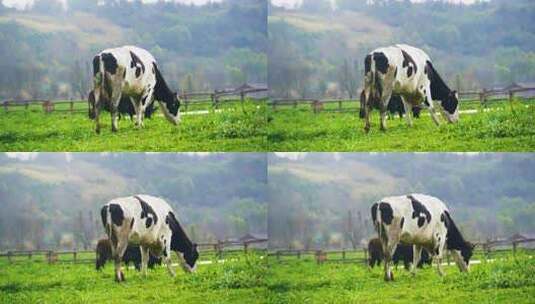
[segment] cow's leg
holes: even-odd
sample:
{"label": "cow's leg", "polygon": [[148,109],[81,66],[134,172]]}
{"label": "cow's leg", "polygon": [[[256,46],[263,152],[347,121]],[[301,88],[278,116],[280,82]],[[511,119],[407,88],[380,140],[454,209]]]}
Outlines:
{"label": "cow's leg", "polygon": [[[165,247],[163,251],[163,261],[166,265],[169,273],[172,277],[176,277],[176,273],[172,265],[171,252],[171,235],[167,235],[169,236],[164,237],[164,247]],[[178,251],[177,254],[178,256]]]}
{"label": "cow's leg", "polygon": [[435,124],[438,126],[440,125],[440,121],[437,115],[435,105],[433,100],[431,96],[431,92],[429,87],[422,96],[426,96],[424,97],[425,99],[424,104],[429,107],[428,108],[429,112]]}
{"label": "cow's leg", "polygon": [[422,247],[418,245],[413,245],[413,260],[411,268],[411,271],[412,275],[415,275],[417,266],[420,261],[422,249]]}
{"label": "cow's leg", "polygon": [[118,100],[113,100],[111,104],[111,110],[112,128],[112,132],[117,132],[118,128],[118,106],[121,97],[119,93],[119,95]]}
{"label": "cow's leg", "polygon": [[371,99],[371,93],[369,88],[366,84],[364,95],[365,98],[363,107],[365,122],[365,127],[364,129],[366,133],[368,133],[371,127],[369,118],[371,110],[371,102],[370,97]]}
{"label": "cow's leg", "polygon": [[117,242],[117,246],[114,253],[115,271],[115,279],[118,283],[125,280],[124,275],[121,269],[121,262],[124,254],[127,248],[128,242],[125,240],[120,240]]}
{"label": "cow's leg", "polygon": [[140,248],[141,252],[141,270],[144,277],[148,276],[147,275],[147,268],[149,257],[149,248],[145,246],[141,246]]}
{"label": "cow's leg", "polygon": [[396,249],[397,245],[397,242],[392,242],[389,238],[388,243],[383,243],[384,261],[385,281],[393,281],[394,277],[392,271],[392,258]]}
{"label": "cow's leg", "polygon": [[390,90],[385,90],[381,98],[380,105],[380,127],[381,131],[386,131],[387,110],[388,104],[392,95],[392,91]]}
{"label": "cow's leg", "polygon": [[95,124],[95,132],[98,134],[100,134],[100,120],[99,122],[100,106],[101,98],[102,98],[100,93],[99,90],[95,89],[94,92],[94,97],[95,99],[94,106]]}
{"label": "cow's leg", "polygon": [[450,250],[449,252],[454,259],[458,267],[461,272],[467,272],[468,270],[468,266],[464,260],[462,256],[458,250]]}
{"label": "cow's leg", "polygon": [[404,108],[406,121],[408,126],[411,127],[413,126],[412,117],[412,106],[411,104],[407,102],[405,97],[401,96],[401,98],[403,105]]}

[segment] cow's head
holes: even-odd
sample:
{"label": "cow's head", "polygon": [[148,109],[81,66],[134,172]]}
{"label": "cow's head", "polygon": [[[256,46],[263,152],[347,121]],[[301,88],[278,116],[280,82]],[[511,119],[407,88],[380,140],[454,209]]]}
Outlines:
{"label": "cow's head", "polygon": [[443,110],[443,112],[448,122],[453,123],[457,122],[459,119],[459,104],[458,93],[455,91],[450,91],[447,95],[441,102],[441,106]]}
{"label": "cow's head", "polygon": [[469,262],[473,254],[473,253],[475,246],[476,245],[470,242],[466,241],[464,245],[461,249],[461,254],[465,263],[466,263],[467,268],[469,266]]}
{"label": "cow's head", "polygon": [[192,242],[192,246],[186,250],[183,254],[184,262],[185,262],[183,266],[186,271],[190,272],[194,272],[196,269],[196,262],[199,256],[199,253],[197,249],[197,244]]}
{"label": "cow's head", "polygon": [[162,110],[164,114],[168,121],[176,125],[180,122],[181,118],[180,113],[180,102],[179,95],[176,93],[172,93],[166,98],[162,104]]}

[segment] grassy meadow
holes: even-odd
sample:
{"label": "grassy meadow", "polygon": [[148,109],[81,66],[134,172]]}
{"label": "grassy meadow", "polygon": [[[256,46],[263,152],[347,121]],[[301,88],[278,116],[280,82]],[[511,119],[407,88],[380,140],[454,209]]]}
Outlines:
{"label": "grassy meadow", "polygon": [[32,262],[22,261],[9,265],[6,259],[0,260],[0,303],[192,303],[266,303],[265,275],[267,271],[266,262],[257,255],[249,254],[220,263],[198,265],[196,274],[187,274],[177,267],[177,276],[173,278],[169,276],[166,267],[157,267],[149,272],[146,278],[134,269],[123,270],[127,281],[120,284],[114,282],[112,263],[108,263],[102,271],[97,272],[93,263],[87,264],[58,263],[52,265],[36,261]]}
{"label": "grassy meadow", "polygon": [[270,303],[533,303],[533,294],[535,294],[535,259],[521,255],[514,258],[510,256],[502,260],[472,265],[469,273],[460,273],[456,266],[444,266],[446,276],[440,277],[436,272],[436,267],[420,269],[414,277],[401,266],[394,272],[395,281],[387,283],[383,281],[383,272],[381,266],[369,270],[361,264],[349,263],[325,263],[318,266],[313,259],[287,260],[282,263],[271,261],[266,279]]}
{"label": "grassy meadow", "polygon": [[[43,112],[40,106],[32,106],[27,110],[21,108],[14,110],[0,112],[0,150],[5,151],[264,151],[266,147],[266,131],[265,108],[262,102],[247,101],[242,108],[238,102],[223,103],[218,111],[213,111],[210,106],[188,108],[194,111],[204,110],[209,113],[183,115],[181,123],[177,126],[171,124],[158,112],[150,119],[144,119],[144,128],[136,129],[129,117],[124,117],[118,122],[119,130],[115,133],[111,133],[111,115],[104,111],[101,116],[101,135],[94,133],[94,122],[88,118],[86,104],[77,104],[81,111],[72,113],[57,111],[47,114]],[[65,104],[55,108],[65,110],[69,106]]]}
{"label": "grassy meadow", "polygon": [[479,151],[535,151],[535,106],[532,100],[525,102],[515,101],[512,106],[507,102],[492,102],[484,109],[476,102],[461,102],[461,111],[468,111],[473,113],[461,113],[459,122],[455,124],[443,124],[437,128],[425,109],[419,119],[413,119],[413,127],[408,127],[404,118],[400,120],[397,116],[387,121],[387,132],[379,131],[379,112],[373,110],[371,120],[372,128],[369,134],[364,133],[364,121],[359,118],[356,103],[352,103],[354,107],[343,105],[346,111],[340,112],[328,111],[339,106],[335,104],[326,105],[324,111],[314,114],[308,104],[294,108],[289,106],[268,110],[268,145],[270,151],[395,151],[403,152],[428,151]]}

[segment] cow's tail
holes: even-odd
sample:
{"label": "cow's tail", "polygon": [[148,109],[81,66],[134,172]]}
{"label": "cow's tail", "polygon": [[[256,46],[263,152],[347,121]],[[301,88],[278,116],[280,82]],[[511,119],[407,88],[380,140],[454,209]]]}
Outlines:
{"label": "cow's tail", "polygon": [[101,218],[102,222],[105,232],[110,239],[111,239],[112,231],[112,227],[111,222],[112,224],[111,217],[111,213],[109,209],[109,205],[106,205],[101,208]]}

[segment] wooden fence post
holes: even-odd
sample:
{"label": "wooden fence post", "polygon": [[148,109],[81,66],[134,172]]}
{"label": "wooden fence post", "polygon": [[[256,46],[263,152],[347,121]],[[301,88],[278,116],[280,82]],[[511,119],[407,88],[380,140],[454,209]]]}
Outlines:
{"label": "wooden fence post", "polygon": [[76,248],[73,252],[73,258],[75,264],[77,261],[77,253]]}
{"label": "wooden fence post", "polygon": [[339,100],[338,103],[338,109],[341,113],[342,109],[342,100]]}
{"label": "wooden fence post", "polygon": [[346,258],[346,253],[345,248],[342,252],[342,260],[346,261],[345,260]]}
{"label": "wooden fence post", "polygon": [[32,251],[29,251],[28,254],[28,259],[31,260],[32,258]]}
{"label": "wooden fence post", "polygon": [[244,253],[247,254],[248,250],[248,242],[244,242]]}
{"label": "wooden fence post", "polygon": [[12,258],[11,260],[12,253],[13,252],[9,251],[8,250],[7,255],[9,263],[12,263]]}
{"label": "wooden fence post", "polygon": [[301,250],[298,250],[297,253],[297,258],[300,259],[301,257]]}
{"label": "wooden fence post", "polygon": [[280,261],[280,251],[277,251],[276,253],[277,261]]}
{"label": "wooden fence post", "polygon": [[364,255],[364,263],[367,264],[368,262],[368,255],[367,257],[368,253],[367,251],[364,247],[363,249]]}
{"label": "wooden fence post", "polygon": [[71,99],[70,104],[70,113],[73,113],[74,111],[74,103]]}
{"label": "wooden fence post", "polygon": [[514,91],[510,90],[509,91],[509,100],[511,112],[515,113],[514,112],[513,104],[514,96]]}
{"label": "wooden fence post", "polygon": [[513,248],[513,255],[516,255],[517,248],[517,244],[519,244],[515,241],[512,242]]}
{"label": "wooden fence post", "polygon": [[10,101],[4,101],[3,103],[5,111],[6,112],[8,112],[9,102]]}

